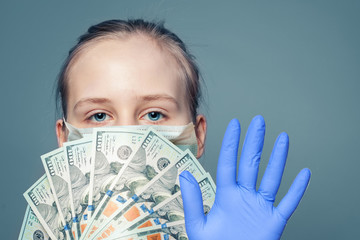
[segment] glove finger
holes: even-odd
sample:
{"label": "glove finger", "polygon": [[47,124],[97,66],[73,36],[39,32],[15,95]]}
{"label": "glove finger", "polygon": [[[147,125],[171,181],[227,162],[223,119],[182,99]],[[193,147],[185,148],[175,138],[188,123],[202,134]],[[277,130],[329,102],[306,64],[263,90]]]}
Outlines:
{"label": "glove finger", "polygon": [[287,157],[289,145],[289,140],[288,135],[284,132],[279,135],[276,141],[268,164],[260,185],[258,192],[261,193],[264,198],[269,201],[274,201],[281,182],[282,177]]}
{"label": "glove finger", "polygon": [[232,185],[235,185],[237,160],[237,156],[239,143],[239,139],[241,130],[239,121],[236,118],[230,121],[224,136],[220,153],[219,158],[217,172],[217,187],[219,188]]}
{"label": "glove finger", "polygon": [[258,116],[254,117],[250,124],[250,125],[245,138],[241,155],[239,164],[238,179],[238,184],[247,188],[255,189],[259,165],[263,146],[265,131],[265,124],[264,120],[262,116],[258,115]]}
{"label": "glove finger", "polygon": [[180,186],[182,197],[184,209],[185,219],[186,225],[195,227],[194,224],[198,225],[203,223],[204,219],[203,203],[201,191],[198,183],[191,173],[187,171],[183,171],[179,176]]}
{"label": "glove finger", "polygon": [[298,174],[291,186],[288,192],[281,201],[277,207],[277,209],[282,216],[286,218],[287,221],[291,216],[297,207],[299,203],[302,198],[307,187],[310,179],[311,173],[309,169],[305,168]]}

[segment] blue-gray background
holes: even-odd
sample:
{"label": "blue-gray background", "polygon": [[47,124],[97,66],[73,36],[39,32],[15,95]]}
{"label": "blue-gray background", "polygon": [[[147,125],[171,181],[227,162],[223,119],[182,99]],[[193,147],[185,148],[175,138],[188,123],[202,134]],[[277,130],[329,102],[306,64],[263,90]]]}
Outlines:
{"label": "blue-gray background", "polygon": [[360,14],[360,1],[305,0],[301,1],[111,1],[70,1],[55,3],[32,1],[3,1],[0,5],[0,41],[1,111],[1,170],[0,235],[2,239],[16,239],[20,229],[26,204],[21,194],[44,173],[39,156],[57,147],[54,130],[55,116],[53,85],[60,66],[77,37],[91,25],[107,19],[117,18],[140,17],[151,20],[166,20],[166,26],[179,35],[188,45],[197,59],[206,83],[206,106],[203,111],[208,118],[208,131],[206,155],[200,160],[215,178],[217,158],[225,128],[230,119],[239,118],[243,129],[242,138],[252,117],[258,114],[263,115],[268,125],[260,173],[261,178],[275,138],[283,130],[290,135],[290,149],[287,166],[277,199],[283,197],[297,173],[305,166],[312,170],[311,183],[298,209],[290,220],[282,239],[356,239],[359,235],[359,185],[360,181],[359,136],[360,114],[359,110],[360,36],[359,32]]}

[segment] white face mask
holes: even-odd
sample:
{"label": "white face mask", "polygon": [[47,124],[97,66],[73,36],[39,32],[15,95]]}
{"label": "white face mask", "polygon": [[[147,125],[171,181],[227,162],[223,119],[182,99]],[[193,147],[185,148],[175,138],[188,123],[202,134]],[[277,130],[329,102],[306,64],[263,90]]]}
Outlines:
{"label": "white face mask", "polygon": [[[120,126],[122,127],[134,130],[142,131],[146,131],[150,127],[151,127],[160,133],[178,147],[182,150],[189,149],[196,157],[197,155],[198,147],[194,124],[191,121],[189,124],[181,126],[152,125],[136,125]],[[91,136],[93,132],[94,128],[78,128],[65,121],[65,119],[63,119],[65,125],[68,130],[68,136],[67,140],[70,141],[77,140],[87,136]],[[114,126],[109,126],[110,128]]]}

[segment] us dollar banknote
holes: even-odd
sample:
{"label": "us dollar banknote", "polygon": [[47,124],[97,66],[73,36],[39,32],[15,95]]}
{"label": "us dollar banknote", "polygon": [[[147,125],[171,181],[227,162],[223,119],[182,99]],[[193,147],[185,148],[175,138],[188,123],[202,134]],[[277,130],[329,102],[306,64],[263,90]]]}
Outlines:
{"label": "us dollar banknote", "polygon": [[88,210],[89,189],[90,177],[91,165],[92,143],[92,139],[93,138],[89,137],[78,140],[64,143],[65,155],[67,163],[69,168],[70,178],[69,191],[73,194],[69,194],[73,197],[70,200],[72,215],[76,217],[73,220],[73,231],[76,231],[76,235],[80,237],[82,232],[85,228],[87,223],[88,215],[87,208]]}
{"label": "us dollar banknote", "polygon": [[[130,234],[134,231],[138,231],[140,229],[146,230],[146,228],[156,226],[160,226],[166,223],[184,220],[183,204],[181,196],[181,192],[178,192],[170,198],[153,208],[151,212],[150,210],[147,215],[139,219],[129,227],[127,229],[124,233],[117,232],[116,234],[121,235],[126,234]],[[204,211],[204,214],[207,214],[210,210],[214,202],[216,193],[215,184],[212,179],[209,173],[207,173],[198,181],[202,195]]]}
{"label": "us dollar banknote", "polygon": [[77,216],[72,216],[70,201],[72,198],[71,194],[73,192],[69,191],[70,185],[70,177],[68,164],[65,158],[65,153],[63,147],[62,147],[41,156],[41,159],[45,169],[55,202],[59,212],[60,217],[65,220],[65,224],[64,228],[68,239],[72,239],[76,238],[76,230],[73,234],[71,231],[72,225],[72,219]]}
{"label": "us dollar banknote", "polygon": [[[153,208],[170,198],[180,190],[179,180],[178,176],[182,171],[186,170],[192,173],[196,178],[200,180],[206,172],[196,158],[189,150],[186,150],[177,161],[169,165],[168,168],[152,179],[148,184],[144,186],[143,191],[139,191],[137,199],[132,199],[128,201],[125,208],[119,212],[113,218],[109,219],[107,224],[103,224],[93,235],[97,237],[108,237],[113,232],[110,230],[119,231],[124,230],[132,223],[154,211]],[[181,207],[180,211],[183,211]]]}
{"label": "us dollar banknote", "polygon": [[[187,240],[188,238],[186,233],[183,209],[183,204],[180,191],[171,198],[156,206],[150,214],[139,221],[129,228],[128,231],[120,233],[116,232],[108,239],[115,240],[127,240],[138,239],[142,240],[153,239],[176,239]],[[207,214],[210,210],[214,202],[216,189],[215,188],[215,184],[208,172],[199,183],[203,200],[204,214]]]}
{"label": "us dollar banknote", "polygon": [[161,225],[147,228],[145,229],[139,229],[133,232],[129,233],[125,235],[115,235],[108,238],[106,239],[111,240],[150,240],[148,239],[155,240],[188,240],[188,235],[187,237],[185,226],[185,222],[182,220],[178,221],[177,221],[166,224]]}
{"label": "us dollar banknote", "polygon": [[119,127],[113,128],[100,128],[96,129],[93,135],[92,156],[93,162],[92,160],[91,166],[90,179],[88,209],[90,217],[91,216],[112,183],[123,166],[130,161],[129,157],[135,150],[143,137],[143,133],[141,131],[131,130]]}
{"label": "us dollar banknote", "polygon": [[[206,173],[198,161],[190,152],[197,154],[197,140],[193,130],[194,125],[190,123],[185,126],[155,126],[159,132],[148,126],[105,127],[93,129],[92,137],[87,136],[79,140],[64,143],[64,146],[41,156],[46,174],[24,193],[25,198],[33,210],[27,209],[22,228],[19,235],[19,239],[78,239],[126,239],[130,236],[137,239],[187,239],[184,224],[184,215],[178,176],[184,170],[191,172],[199,182],[203,182],[201,190],[203,194],[204,204],[204,212],[207,212],[212,204],[207,202],[203,189],[207,189],[209,200],[212,193],[202,180]],[[214,183],[212,189],[216,189]]]}
{"label": "us dollar banknote", "polygon": [[45,174],[28,189],[24,194],[25,199],[39,220],[41,224],[51,239],[58,239],[62,240],[67,239],[64,227],[66,222],[58,211],[57,204],[52,194],[51,188],[46,174]]}
{"label": "us dollar banknote", "polygon": [[150,127],[167,139],[169,140],[179,148],[184,151],[189,149],[196,157],[198,151],[197,146],[197,140],[196,135],[194,129],[194,125],[191,121],[190,123],[184,126],[177,126],[155,125],[140,125],[130,126],[130,127],[141,131],[146,132]]}
{"label": "us dollar banknote", "polygon": [[100,204],[96,209],[94,215],[91,219],[89,224],[85,230],[83,236],[89,238],[102,224],[106,224],[108,219],[110,219],[122,210],[126,205],[125,203],[130,199],[137,199],[144,187],[149,182],[172,163],[176,162],[182,151],[168,140],[150,128],[144,135],[136,150],[129,157],[129,161],[126,162],[112,182],[108,189],[107,193],[102,200]]}
{"label": "us dollar banknote", "polygon": [[31,209],[29,205],[27,205],[24,218],[22,225],[21,230],[19,234],[18,240],[50,240],[50,238],[43,226],[41,224],[39,220]]}

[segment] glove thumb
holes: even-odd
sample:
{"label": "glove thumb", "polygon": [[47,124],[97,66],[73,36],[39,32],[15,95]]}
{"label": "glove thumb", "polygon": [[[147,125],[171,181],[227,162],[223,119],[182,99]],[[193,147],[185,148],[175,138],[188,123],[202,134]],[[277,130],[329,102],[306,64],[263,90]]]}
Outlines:
{"label": "glove thumb", "polygon": [[183,171],[179,176],[180,186],[182,197],[184,209],[185,218],[185,222],[187,231],[191,230],[188,228],[197,228],[198,224],[203,225],[205,217],[203,207],[203,203],[201,191],[197,181],[189,171]]}

